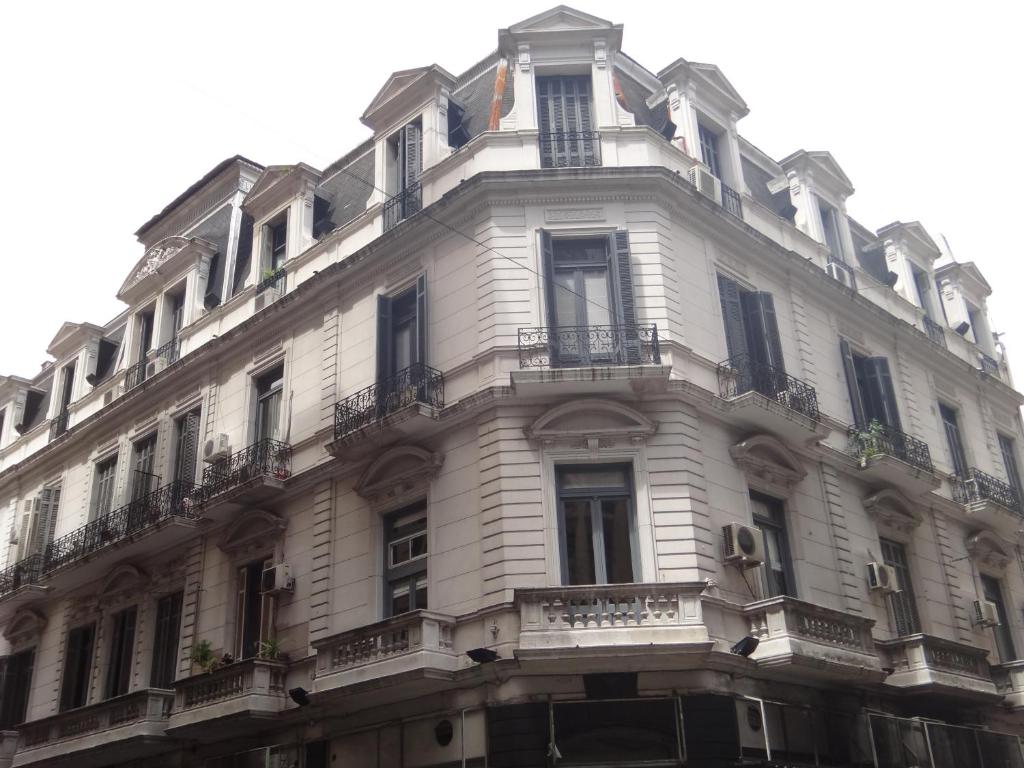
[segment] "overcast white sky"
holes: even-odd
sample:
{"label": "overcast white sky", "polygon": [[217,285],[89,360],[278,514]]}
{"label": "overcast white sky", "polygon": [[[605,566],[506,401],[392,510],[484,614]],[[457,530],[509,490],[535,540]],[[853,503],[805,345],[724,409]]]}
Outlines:
{"label": "overcast white sky", "polygon": [[[321,169],[369,135],[357,118],[392,71],[435,62],[457,75],[497,46],[497,31],[552,6],[554,2],[490,3],[178,1],[120,3],[93,1],[5,3],[0,30],[0,138],[4,159],[0,198],[4,290],[0,304],[0,373],[31,376],[46,358],[45,349],[63,321],[105,323],[124,308],[113,296],[142,251],[132,232],[219,161],[238,152],[265,165],[303,161]],[[920,220],[934,236],[946,235],[959,261],[976,261],[996,291],[989,304],[994,329],[1004,332],[1018,382],[1024,385],[1024,268],[1021,264],[1019,188],[1024,177],[1024,153],[1020,152],[1023,5],[1016,2],[773,2],[755,1],[650,3],[585,0],[574,7],[625,25],[623,49],[654,72],[679,57],[718,64],[751,107],[739,130],[775,159],[799,148],[831,151],[858,189],[847,205],[852,215],[873,230],[893,220]]]}

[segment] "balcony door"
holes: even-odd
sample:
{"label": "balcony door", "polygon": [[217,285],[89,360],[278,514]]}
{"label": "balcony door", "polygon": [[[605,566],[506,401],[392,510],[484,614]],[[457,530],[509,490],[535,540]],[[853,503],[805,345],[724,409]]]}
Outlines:
{"label": "balcony door", "polygon": [[283,366],[278,366],[257,379],[256,384],[257,405],[256,418],[256,442],[261,442],[265,440],[279,440],[281,433],[281,409],[283,385]]}
{"label": "balcony door", "polygon": [[[853,352],[849,343],[843,338],[840,343],[842,357],[855,424],[861,427],[867,427],[874,421],[899,433],[901,426],[894,388],[887,358],[878,356],[872,357],[859,355]],[[890,437],[894,442],[899,443],[899,434]],[[897,444],[895,450],[902,452],[901,446]]]}
{"label": "balcony door", "polygon": [[375,405],[386,413],[394,406],[398,407],[413,401],[414,394],[421,401],[426,400],[425,383],[422,367],[426,360],[426,276],[421,274],[414,287],[394,296],[378,296],[377,382],[380,394]]}
{"label": "balcony door", "polygon": [[542,168],[593,166],[599,164],[591,108],[591,89],[590,78],[586,76],[537,77],[536,81],[538,105],[538,124],[540,140]]}
{"label": "balcony door", "polygon": [[748,290],[730,278],[719,274],[717,279],[729,358],[732,366],[737,372],[737,395],[752,390],[773,398],[787,389],[785,369],[773,297],[769,292]]}

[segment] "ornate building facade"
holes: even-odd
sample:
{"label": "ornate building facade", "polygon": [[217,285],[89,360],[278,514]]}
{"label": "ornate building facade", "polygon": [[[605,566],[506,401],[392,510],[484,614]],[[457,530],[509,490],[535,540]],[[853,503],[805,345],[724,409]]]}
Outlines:
{"label": "ornate building facade", "polygon": [[775,161],[737,131],[747,105],[717,66],[679,60],[654,73],[622,51],[622,26],[561,6],[500,31],[496,51],[457,77],[436,65],[393,73],[361,117],[373,136],[326,169],[225,159],[136,232],[144,252],[117,292],[126,309],[104,325],[64,323],[47,350],[52,359],[36,376],[0,378],[0,506],[5,546],[0,583],[2,761],[6,765],[413,768],[637,764],[977,768],[1023,766],[1024,644],[1020,403],[984,307],[990,288],[974,264],[952,262],[915,221],[869,230],[846,215],[853,184],[829,152],[801,150]]}

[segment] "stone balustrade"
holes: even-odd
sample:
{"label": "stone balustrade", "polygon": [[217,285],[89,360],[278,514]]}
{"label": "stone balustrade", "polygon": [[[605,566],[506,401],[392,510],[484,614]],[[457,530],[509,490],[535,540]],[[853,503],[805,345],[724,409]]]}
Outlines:
{"label": "stone balustrade", "polygon": [[193,676],[175,683],[175,713],[186,712],[202,707],[252,695],[282,698],[286,696],[285,674],[286,666],[281,662],[259,659],[249,659],[224,666],[211,672]]}
{"label": "stone balustrade", "polygon": [[969,645],[920,633],[884,641],[876,641],[888,666],[894,670],[886,681],[890,685],[923,692],[929,690],[957,690],[983,694],[998,695],[987,660],[988,651]]}

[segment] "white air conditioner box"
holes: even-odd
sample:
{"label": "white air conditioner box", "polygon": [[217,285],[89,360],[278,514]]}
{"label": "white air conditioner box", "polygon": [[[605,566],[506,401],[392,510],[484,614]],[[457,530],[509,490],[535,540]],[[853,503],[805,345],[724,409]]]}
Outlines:
{"label": "white air conditioner box", "polygon": [[737,564],[745,568],[757,566],[764,562],[764,538],[762,532],[757,528],[736,523],[723,526],[724,548],[724,559],[726,563]]}
{"label": "white air conditioner box", "polygon": [[206,441],[203,452],[203,460],[208,463],[216,463],[230,457],[231,451],[228,436],[222,433]]}
{"label": "white air conditioner box", "polygon": [[867,562],[867,575],[869,590],[886,593],[899,591],[895,569],[891,566],[882,563],[874,562]]}
{"label": "white air conditioner box", "polygon": [[290,592],[294,589],[294,580],[290,575],[290,570],[288,565],[283,563],[278,563],[264,568],[261,582],[262,588],[262,592],[266,594],[274,594],[287,591]]}
{"label": "white air conditioner box", "polygon": [[975,600],[973,603],[973,622],[976,626],[985,627],[992,627],[1000,625],[996,603],[986,600]]}
{"label": "white air conditioner box", "polygon": [[162,372],[167,366],[167,360],[161,356],[146,364],[146,379],[150,378]]}
{"label": "white air conditioner box", "polygon": [[843,284],[846,288],[855,289],[854,278],[853,272],[849,267],[835,262],[829,262],[826,268],[827,274],[832,278]]}
{"label": "white air conditioner box", "polygon": [[719,179],[713,175],[709,169],[702,165],[697,165],[689,169],[689,179],[698,192],[720,204],[721,202],[721,183]]}

